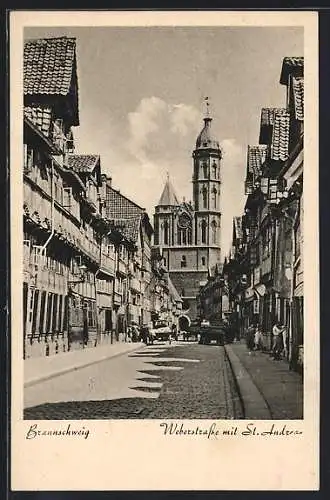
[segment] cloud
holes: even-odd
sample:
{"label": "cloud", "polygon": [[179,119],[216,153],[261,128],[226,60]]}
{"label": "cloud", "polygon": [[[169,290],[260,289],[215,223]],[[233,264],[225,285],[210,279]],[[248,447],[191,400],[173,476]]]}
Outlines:
{"label": "cloud", "polygon": [[[135,110],[129,112],[121,123],[108,120],[102,120],[102,127],[99,127],[99,118],[96,114],[83,120],[92,124],[94,130],[98,130],[97,134],[87,134],[82,126],[76,135],[78,144],[83,146],[79,153],[91,152],[101,154],[101,170],[112,176],[113,186],[142,206],[147,210],[152,221],[155,206],[159,200],[168,172],[180,201],[185,197],[187,201],[192,200],[192,186],[191,181],[193,164],[191,155],[195,145],[196,138],[202,127],[202,117],[197,109],[185,103],[170,104],[156,96],[141,99]],[[232,138],[224,138],[220,144],[223,150],[221,198],[222,224],[222,258],[228,253],[231,242],[233,216],[242,214],[244,206],[244,183],[246,158],[243,146]],[[214,122],[214,133],[221,139],[221,122],[218,131],[216,122]]]}
{"label": "cloud", "polygon": [[191,129],[195,130],[196,126],[199,122],[200,114],[197,109],[191,106],[183,104],[173,105],[171,112],[171,130],[174,134],[178,133],[185,137]]}

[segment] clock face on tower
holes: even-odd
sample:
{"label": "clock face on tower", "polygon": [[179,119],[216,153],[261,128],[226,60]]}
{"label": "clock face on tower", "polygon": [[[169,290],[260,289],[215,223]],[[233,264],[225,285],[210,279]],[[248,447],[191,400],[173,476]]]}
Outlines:
{"label": "clock face on tower", "polygon": [[187,228],[191,226],[191,220],[188,214],[184,213],[180,215],[178,221],[178,225],[182,228]]}

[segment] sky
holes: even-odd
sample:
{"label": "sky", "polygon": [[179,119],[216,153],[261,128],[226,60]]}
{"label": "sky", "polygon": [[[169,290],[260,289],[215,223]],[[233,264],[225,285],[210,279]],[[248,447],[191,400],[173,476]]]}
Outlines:
{"label": "sky", "polygon": [[204,97],[209,99],[213,130],[223,150],[221,201],[222,221],[221,244],[223,258],[228,254],[231,242],[233,217],[242,215],[245,203],[244,186],[247,146],[258,143],[261,107],[285,107],[286,90],[279,82],[282,61],[285,56],[303,56],[303,29],[295,27],[216,27],[47,27],[25,28],[24,38],[67,36],[76,37],[80,126],[73,129],[77,153],[101,154],[101,170],[112,177],[114,187],[146,209],[152,221],[155,206],[159,200],[168,172],[179,199],[192,200],[192,154],[197,137],[203,125]]}

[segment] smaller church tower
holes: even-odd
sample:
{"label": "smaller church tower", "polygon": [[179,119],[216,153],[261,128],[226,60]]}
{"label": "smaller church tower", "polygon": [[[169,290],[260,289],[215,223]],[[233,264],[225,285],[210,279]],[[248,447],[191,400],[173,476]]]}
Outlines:
{"label": "smaller church tower", "polygon": [[180,204],[177,197],[169,177],[168,173],[165,185],[159,201],[155,208],[154,223],[154,244],[161,246],[171,246],[174,244],[175,236],[175,231],[173,213]]}

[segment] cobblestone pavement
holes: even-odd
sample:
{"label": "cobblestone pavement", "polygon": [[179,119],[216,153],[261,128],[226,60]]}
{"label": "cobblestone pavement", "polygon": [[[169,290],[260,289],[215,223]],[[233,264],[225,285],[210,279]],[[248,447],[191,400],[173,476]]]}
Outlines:
{"label": "cobblestone pavement", "polygon": [[[28,403],[24,413],[24,419],[125,419],[129,418],[142,419],[184,419],[223,419],[244,418],[233,375],[223,347],[214,345],[202,346],[197,344],[175,345],[168,346],[151,346],[130,354],[108,360],[62,376],[30,388],[36,393],[52,394],[53,402],[49,396],[42,404],[31,405],[32,400],[36,400],[36,395],[27,396]],[[133,385],[131,373],[127,378],[128,388],[117,390],[118,396],[104,397],[106,393],[103,385],[120,376],[125,383],[125,373],[135,370]],[[92,399],[89,395],[91,379],[96,386]],[[85,388],[85,393],[81,394],[80,388]],[[130,393],[130,397],[122,397],[122,395]],[[101,386],[98,380],[102,380]]]}

